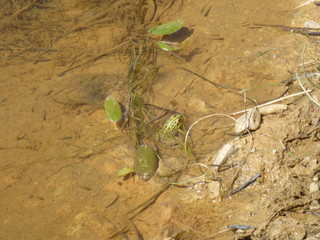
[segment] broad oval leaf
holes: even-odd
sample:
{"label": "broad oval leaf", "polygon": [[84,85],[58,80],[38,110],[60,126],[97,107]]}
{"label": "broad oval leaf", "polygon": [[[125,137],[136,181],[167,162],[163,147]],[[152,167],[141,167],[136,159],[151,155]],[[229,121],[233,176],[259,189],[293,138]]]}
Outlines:
{"label": "broad oval leaf", "polygon": [[153,27],[150,30],[149,28],[149,33],[156,35],[166,35],[171,34],[179,30],[184,26],[184,22],[181,20],[176,20],[178,21],[173,21],[160,25]]}
{"label": "broad oval leaf", "polygon": [[120,104],[118,102],[113,96],[109,95],[106,99],[104,104],[106,115],[109,120],[113,122],[117,122],[121,120],[122,118],[122,112]]}
{"label": "broad oval leaf", "polygon": [[154,175],[157,170],[158,166],[158,159],[155,150],[150,146],[146,144],[140,146],[139,147],[136,154],[134,167],[135,165],[135,172],[143,181],[147,181],[152,178],[153,174]]}

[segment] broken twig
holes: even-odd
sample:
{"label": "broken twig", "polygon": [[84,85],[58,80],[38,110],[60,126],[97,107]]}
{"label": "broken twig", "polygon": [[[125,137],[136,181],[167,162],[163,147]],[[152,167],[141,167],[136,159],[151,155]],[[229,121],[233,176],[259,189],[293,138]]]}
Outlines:
{"label": "broken twig", "polygon": [[255,182],[257,179],[257,178],[261,177],[261,174],[257,173],[259,174],[254,175],[250,180],[235,190],[231,192],[229,196],[231,196],[237,193],[247,187],[251,184]]}

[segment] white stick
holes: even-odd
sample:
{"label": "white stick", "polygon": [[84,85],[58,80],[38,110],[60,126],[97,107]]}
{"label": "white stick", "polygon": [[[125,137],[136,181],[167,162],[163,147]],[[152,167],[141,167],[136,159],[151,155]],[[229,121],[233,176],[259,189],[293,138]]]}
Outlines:
{"label": "white stick", "polygon": [[295,8],[293,9],[297,9],[302,7],[311,3],[314,3],[316,1],[314,0],[309,0],[307,1],[306,1],[302,3]]}
{"label": "white stick", "polygon": [[[261,104],[257,106],[256,107],[256,108],[260,108],[265,106],[270,105],[274,103],[282,101],[289,98],[312,92],[312,90],[305,90],[307,91],[303,91],[298,93],[293,94],[280,98],[276,99],[266,103]],[[237,115],[241,113],[244,113],[250,110],[251,109],[246,109],[241,111],[240,111],[232,113],[233,114],[229,114],[232,116]]]}
{"label": "white stick", "polygon": [[302,83],[301,84],[300,77],[299,78],[298,73],[296,73],[296,74],[298,81],[299,84],[305,94],[309,97],[311,101],[315,103],[316,105],[320,107],[320,105],[309,93],[305,88]]}

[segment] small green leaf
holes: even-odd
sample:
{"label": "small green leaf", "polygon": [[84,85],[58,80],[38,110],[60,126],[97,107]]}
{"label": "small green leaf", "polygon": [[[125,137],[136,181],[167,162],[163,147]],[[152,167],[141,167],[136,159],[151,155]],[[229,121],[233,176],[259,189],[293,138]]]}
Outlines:
{"label": "small green leaf", "polygon": [[162,42],[156,42],[157,45],[162,49],[166,51],[171,51],[176,50],[174,48],[167,44]]}
{"label": "small green leaf", "polygon": [[135,172],[143,181],[147,181],[152,178],[152,177],[155,173],[157,171],[158,165],[158,159],[155,150],[150,146],[146,144],[140,146],[139,147],[136,154],[135,161]]}
{"label": "small green leaf", "polygon": [[158,46],[159,47],[163,50],[168,51],[173,51],[180,50],[181,48],[178,44],[172,43],[172,46],[164,42],[159,41],[161,42],[156,42],[156,43]]}
{"label": "small green leaf", "polygon": [[150,29],[149,28],[149,33],[156,35],[166,35],[171,34],[179,30],[184,26],[184,22],[181,20],[176,20],[178,21],[173,21],[160,25],[154,27]]}
{"label": "small green leaf", "polygon": [[122,112],[120,104],[118,102],[113,96],[109,95],[106,99],[104,104],[106,115],[109,120],[113,122],[117,122],[121,120],[122,118]]}
{"label": "small green leaf", "polygon": [[134,168],[131,168],[126,167],[122,168],[122,169],[118,171],[117,176],[120,177],[125,176],[131,173],[134,173]]}

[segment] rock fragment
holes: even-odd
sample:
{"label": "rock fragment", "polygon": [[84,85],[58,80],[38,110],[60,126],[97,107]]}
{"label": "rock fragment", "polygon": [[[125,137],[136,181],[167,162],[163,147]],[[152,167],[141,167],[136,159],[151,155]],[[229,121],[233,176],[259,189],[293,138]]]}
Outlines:
{"label": "rock fragment", "polygon": [[257,109],[258,108],[253,108],[251,109],[238,119],[235,125],[235,130],[236,134],[241,134],[249,130],[249,131],[253,131],[259,128],[261,123],[261,115]]}

